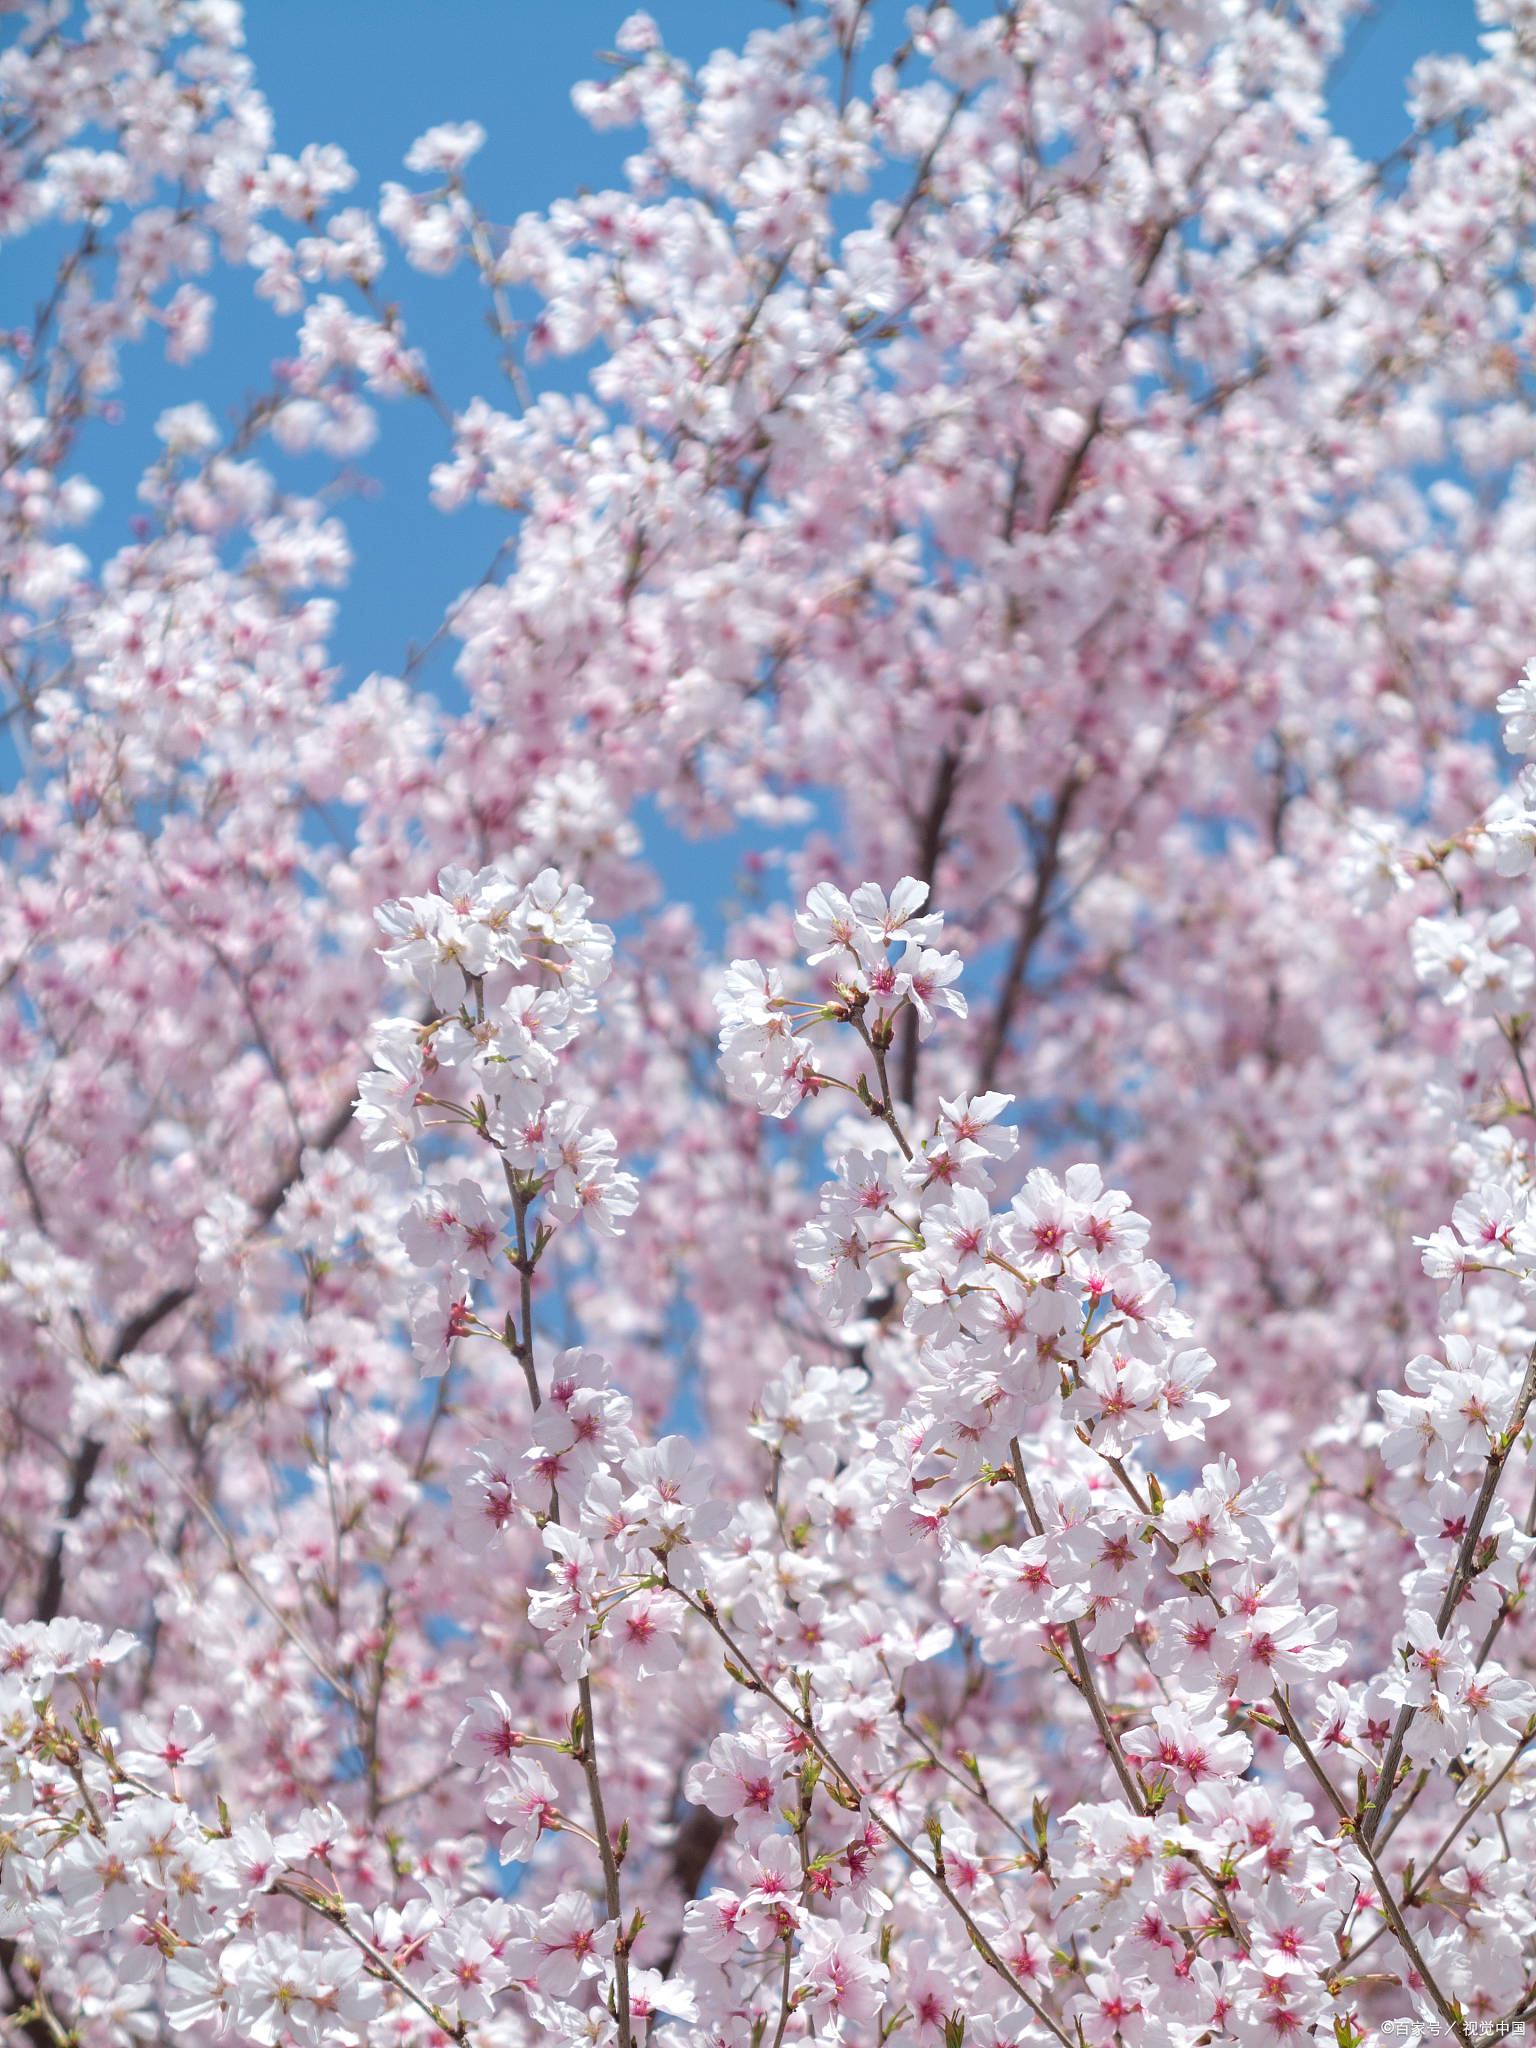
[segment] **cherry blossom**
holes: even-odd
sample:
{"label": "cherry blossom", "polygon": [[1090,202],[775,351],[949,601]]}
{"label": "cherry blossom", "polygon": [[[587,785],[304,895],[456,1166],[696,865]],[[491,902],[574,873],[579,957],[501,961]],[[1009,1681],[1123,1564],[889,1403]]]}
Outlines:
{"label": "cherry blossom", "polygon": [[[1532,53],[1519,14],[1490,5],[1479,56],[1420,64],[1393,155],[1365,163],[1324,114],[1345,8],[882,9],[817,0],[690,67],[646,14],[615,22],[579,111],[633,137],[620,184],[534,211],[482,187],[478,123],[430,127],[378,194],[324,137],[280,153],[233,0],[23,6],[0,54],[0,229],[57,265],[30,324],[0,334],[0,681],[9,761],[0,806],[0,1461],[0,2009],[26,2048],[226,2036],[279,2045],[1014,2043],[1171,2048],[1520,2025],[1536,1993],[1531,1487],[1536,773],[1530,344]],[[354,571],[348,497],[402,405],[438,440],[423,518],[476,504],[499,543],[393,674],[342,673],[334,628]],[[721,934],[664,892],[656,822],[707,843],[755,829]],[[253,294],[290,335],[266,387],[231,409],[202,352]],[[131,527],[78,469],[139,405],[145,345],[162,354]],[[488,316],[473,388],[435,359],[419,314],[450,270]]]}

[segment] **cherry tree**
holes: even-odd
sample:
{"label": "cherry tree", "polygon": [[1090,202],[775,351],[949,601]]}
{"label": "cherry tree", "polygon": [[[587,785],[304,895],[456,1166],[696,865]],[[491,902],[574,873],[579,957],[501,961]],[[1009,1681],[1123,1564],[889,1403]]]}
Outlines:
{"label": "cherry tree", "polygon": [[[12,771],[0,803],[0,1584],[0,2002],[14,2043],[601,2044],[1190,2047],[1517,2028],[1536,2007],[1536,1656],[1523,1606],[1536,1540],[1532,1005],[1536,766],[1536,420],[1530,371],[1536,15],[1489,6],[1481,58],[1418,65],[1398,149],[1372,165],[1329,128],[1323,95],[1351,10],[1324,4],[805,5],[691,69],[637,13],[578,109],[636,137],[622,186],[519,217],[474,182],[475,124],[432,128],[370,205],[334,144],[278,153],[232,0],[35,0],[0,53],[0,232],[63,250],[36,316],[0,338],[0,660]],[[330,645],[351,561],[344,498],[393,402],[441,422],[423,516],[488,507],[503,537],[441,621],[467,707],[450,713],[402,651],[399,675],[341,676]],[[131,402],[142,347],[192,365],[253,288],[293,329],[268,390],[231,411],[188,376],[123,536],[75,465],[80,437]],[[758,820],[779,837],[717,949],[647,865],[641,821],[658,812],[705,843]],[[482,289],[490,335],[479,393],[450,403],[406,321],[452,269]],[[300,492],[292,460],[320,454],[336,487]]]}

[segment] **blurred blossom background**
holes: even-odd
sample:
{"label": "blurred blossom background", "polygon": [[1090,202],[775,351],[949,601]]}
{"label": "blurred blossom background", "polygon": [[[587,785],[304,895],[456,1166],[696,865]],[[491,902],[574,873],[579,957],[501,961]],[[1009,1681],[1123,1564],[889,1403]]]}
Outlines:
{"label": "blurred blossom background", "polygon": [[[274,147],[295,154],[309,141],[339,144],[358,174],[348,201],[372,207],[415,138],[437,122],[478,121],[488,139],[469,169],[469,186],[490,218],[507,225],[564,197],[621,183],[635,133],[591,128],[572,107],[573,84],[601,74],[627,5],[613,0],[325,0],[253,0],[245,9],[246,47],[274,119]],[[448,454],[447,430],[424,404],[383,406],[379,437],[354,466],[338,504],[354,553],[330,643],[345,689],[372,671],[398,675],[414,659],[413,677],[456,711],[467,701],[453,671],[458,642],[437,634],[448,606],[489,568],[507,534],[502,513],[471,501],[446,520],[427,501],[429,471]],[[1387,158],[1407,132],[1403,87],[1412,64],[1426,53],[1476,55],[1480,28],[1473,0],[1384,0],[1360,14],[1330,79],[1331,122],[1364,160]],[[160,451],[152,429],[160,411],[190,395],[186,370],[166,361],[156,332],[125,352],[119,419],[91,420],[78,439],[76,465],[102,493],[101,510],[77,539],[98,562],[123,542],[135,513],[138,481]],[[406,301],[406,339],[426,353],[436,387],[454,410],[481,393],[505,399],[477,278],[467,264],[415,291],[399,248],[390,241],[379,295]],[[198,361],[195,390],[214,410],[234,419],[244,398],[268,388],[273,364],[291,350],[295,326],[254,295],[250,273],[224,271],[208,281],[219,301],[210,349]],[[690,902],[707,938],[720,938],[723,899],[743,872],[774,861],[778,830],[750,822],[705,845],[692,843],[647,804],[638,816],[646,853],[668,895]],[[668,49],[697,66],[720,44],[786,20],[784,0],[655,0],[650,9]],[[46,294],[72,228],[35,230],[7,252],[2,319],[22,319]],[[286,488],[325,490],[335,477],[335,461],[320,453],[282,460],[268,443]],[[600,350],[541,360],[539,388],[579,392]],[[809,792],[807,806],[830,822],[832,805]],[[0,736],[0,770],[13,774],[16,758]],[[979,0],[958,8],[968,18],[988,11]],[[899,0],[877,0],[877,8],[896,14]]]}

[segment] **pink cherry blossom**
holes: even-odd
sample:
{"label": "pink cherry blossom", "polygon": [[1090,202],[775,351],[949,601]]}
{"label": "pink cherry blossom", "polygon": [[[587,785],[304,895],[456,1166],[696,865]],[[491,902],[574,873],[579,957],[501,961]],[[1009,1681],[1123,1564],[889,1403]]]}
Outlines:
{"label": "pink cherry blossom", "polygon": [[[1535,701],[1529,24],[1491,0],[1476,53],[1416,65],[1394,153],[1367,163],[1333,121],[1358,47],[1342,5],[884,10],[811,0],[689,64],[648,14],[610,23],[580,113],[626,135],[621,171],[541,210],[497,186],[480,125],[439,107],[380,193],[324,137],[280,150],[234,0],[27,4],[0,52],[0,233],[37,253],[25,324],[0,332],[0,1357],[0,2010],[27,2040],[117,2048],[172,2032],[284,2045],[870,2041],[1152,2048],[1373,2037],[1405,2018],[1459,2040],[1519,2023],[1535,1998],[1532,1586]],[[433,445],[421,500],[391,486],[391,518],[493,535],[388,674],[351,672],[374,572],[352,500],[406,407]],[[247,323],[248,290],[277,359],[235,404],[209,340]],[[144,433],[132,520],[81,471]],[[668,884],[667,834],[697,846],[697,905]],[[439,361],[445,289],[481,308]]]}

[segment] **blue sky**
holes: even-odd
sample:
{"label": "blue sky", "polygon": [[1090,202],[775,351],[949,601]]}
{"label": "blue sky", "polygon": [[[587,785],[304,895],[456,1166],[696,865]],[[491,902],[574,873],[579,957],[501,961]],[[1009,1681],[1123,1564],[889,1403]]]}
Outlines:
{"label": "blue sky", "polygon": [[[340,142],[359,173],[352,199],[369,204],[385,179],[400,178],[408,144],[430,124],[476,118],[489,140],[471,168],[472,187],[491,216],[507,221],[579,189],[618,183],[634,134],[591,131],[570,106],[572,82],[601,72],[595,58],[629,10],[622,0],[246,0],[247,40],[259,83],[274,111],[277,147],[295,152],[307,141]],[[447,604],[485,570],[506,530],[504,520],[480,507],[445,518],[425,505],[426,474],[445,451],[444,430],[424,405],[383,405],[381,438],[363,461],[374,487],[342,507],[357,559],[333,645],[346,681],[402,668],[409,648],[432,634]],[[291,351],[291,332],[237,279],[223,280],[213,348],[186,371],[166,366],[154,338],[126,358],[122,426],[92,425],[77,463],[104,491],[106,502],[84,541],[97,554],[121,540],[139,473],[156,451],[151,426],[161,407],[198,395],[220,416],[269,384],[272,359]],[[1430,49],[1476,51],[1474,0],[1384,0],[1357,23],[1335,78],[1334,120],[1363,154],[1381,155],[1403,134],[1402,81],[1413,60]],[[380,287],[404,307],[410,339],[425,348],[439,386],[452,405],[498,389],[478,295],[467,267],[444,280],[410,273],[393,247]],[[786,17],[774,0],[651,0],[667,45],[692,61]],[[722,878],[756,834],[702,859],[652,824],[646,838],[668,884],[711,908]],[[39,234],[8,256],[0,320],[23,319],[57,244]],[[285,483],[318,488],[329,472],[319,460],[281,467]],[[451,644],[423,673],[452,702]],[[543,380],[572,388],[582,381],[580,364],[545,364]],[[877,0],[894,28],[900,0]]]}

